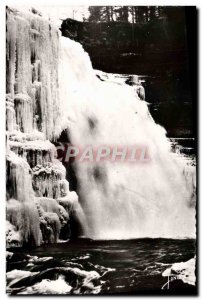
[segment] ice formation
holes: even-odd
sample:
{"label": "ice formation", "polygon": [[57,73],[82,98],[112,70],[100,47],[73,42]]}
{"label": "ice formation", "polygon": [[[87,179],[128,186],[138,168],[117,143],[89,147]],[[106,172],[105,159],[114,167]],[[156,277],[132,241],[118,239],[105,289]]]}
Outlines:
{"label": "ice formation", "polygon": [[196,269],[196,258],[193,258],[186,262],[174,263],[171,267],[167,269],[163,272],[162,276],[170,278],[174,277],[174,278],[182,280],[185,283],[187,283],[191,285],[195,285],[196,283],[196,273],[195,275]]}
{"label": "ice formation", "polygon": [[36,14],[21,12],[7,8],[7,44],[6,110],[7,150],[7,246],[14,246],[28,244],[39,245],[43,242],[58,242],[61,230],[69,221],[71,213],[77,214],[82,211],[75,193],[69,191],[69,185],[66,179],[66,169],[56,158],[57,153],[55,147],[49,140],[55,140],[62,130],[60,120],[61,106],[60,108],[58,68],[59,64],[59,32],[53,25]]}
{"label": "ice formation", "polygon": [[[6,86],[7,166],[7,218],[9,226],[7,245],[29,243],[38,245],[44,242],[55,242],[59,239],[61,230],[68,222],[71,214],[80,222],[84,235],[93,238],[111,239],[145,237],[195,237],[195,166],[190,166],[187,170],[187,163],[178,156],[173,154],[164,129],[153,121],[145,101],[140,100],[134,87],[128,86],[114,76],[100,74],[102,80],[96,76],[88,56],[80,44],[60,36],[59,31],[49,22],[37,14],[21,12],[7,8],[7,73]],[[75,172],[78,183],[77,193],[70,191],[66,176],[66,169],[56,157],[56,150],[53,144],[60,136],[63,130],[67,130],[71,143],[83,147],[90,144],[96,147],[100,145],[147,145],[152,159],[149,164],[123,164],[107,162],[99,163],[75,163]],[[109,79],[104,81],[103,76]]]}

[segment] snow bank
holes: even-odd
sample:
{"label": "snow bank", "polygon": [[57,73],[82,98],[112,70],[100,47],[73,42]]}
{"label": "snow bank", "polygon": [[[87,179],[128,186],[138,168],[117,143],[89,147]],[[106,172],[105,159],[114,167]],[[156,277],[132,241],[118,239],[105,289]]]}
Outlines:
{"label": "snow bank", "polygon": [[196,258],[193,258],[186,262],[175,263],[169,268],[165,270],[162,274],[163,277],[167,277],[167,276],[171,277],[173,276],[177,278],[175,279],[179,279],[181,280],[185,283],[187,283],[191,285],[195,285],[196,283],[196,272],[195,274],[196,268]]}

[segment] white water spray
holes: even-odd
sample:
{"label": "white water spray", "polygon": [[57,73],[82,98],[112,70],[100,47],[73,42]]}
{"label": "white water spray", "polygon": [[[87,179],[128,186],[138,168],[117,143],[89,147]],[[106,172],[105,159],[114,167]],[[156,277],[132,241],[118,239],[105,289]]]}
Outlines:
{"label": "white water spray", "polygon": [[[194,184],[193,180],[194,174],[188,181],[185,175],[186,161],[171,152],[170,143],[163,128],[155,123],[148,110],[147,103],[139,99],[133,88],[123,84],[102,82],[95,77],[89,58],[80,45],[66,38],[60,38],[63,46],[60,56],[60,65],[59,72],[63,89],[63,117],[68,120],[67,126],[69,130],[72,143],[84,147],[92,144],[95,148],[102,145],[144,145],[148,147],[152,162],[145,164],[138,164],[104,162],[96,163],[83,163],[75,162],[76,172],[79,183],[79,191],[80,201],[87,218],[87,225],[84,230],[86,236],[97,239],[122,239],[142,237],[195,237],[195,208],[192,200]],[[190,167],[193,173],[194,167]]]}

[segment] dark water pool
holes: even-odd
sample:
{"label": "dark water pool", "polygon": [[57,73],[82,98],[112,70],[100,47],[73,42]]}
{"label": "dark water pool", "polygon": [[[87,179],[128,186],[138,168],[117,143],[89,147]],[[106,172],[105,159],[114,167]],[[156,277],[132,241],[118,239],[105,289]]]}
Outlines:
{"label": "dark water pool", "polygon": [[[179,294],[196,293],[196,287],[182,283],[178,280],[170,286],[170,290],[161,290],[166,281],[166,277],[162,277],[162,272],[174,263],[178,262],[187,261],[194,257],[196,251],[195,246],[195,240],[188,239],[184,240],[160,239],[142,239],[118,241],[96,241],[85,239],[79,239],[57,244],[45,245],[32,249],[9,249],[9,252],[15,253],[10,255],[7,263],[8,281],[7,285],[8,289],[7,292],[11,294],[59,294],[62,290],[64,294],[166,294],[170,293],[175,294]],[[14,270],[26,271],[24,274]]]}

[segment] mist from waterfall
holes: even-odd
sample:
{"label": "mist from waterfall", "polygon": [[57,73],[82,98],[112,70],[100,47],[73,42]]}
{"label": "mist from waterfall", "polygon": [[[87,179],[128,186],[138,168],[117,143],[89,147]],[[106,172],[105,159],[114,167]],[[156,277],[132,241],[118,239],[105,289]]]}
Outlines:
{"label": "mist from waterfall", "polygon": [[137,163],[103,162],[85,163],[75,162],[75,169],[78,182],[78,191],[80,202],[85,214],[88,223],[84,225],[84,232],[85,236],[97,239],[124,239],[142,237],[167,237],[171,238],[195,236],[195,206],[193,198],[193,193],[195,185],[195,167],[189,166],[183,158],[171,152],[170,142],[166,137],[166,130],[154,122],[148,110],[147,103],[139,99],[133,88],[124,84],[100,81],[94,74],[89,57],[83,50],[81,45],[69,39],[61,37],[62,46],[59,71],[60,77],[60,91],[63,101],[63,118],[68,120],[67,126],[72,144],[79,145],[83,148],[88,145],[93,145],[95,148],[102,145],[144,145],[148,147],[151,159],[149,163]]}

